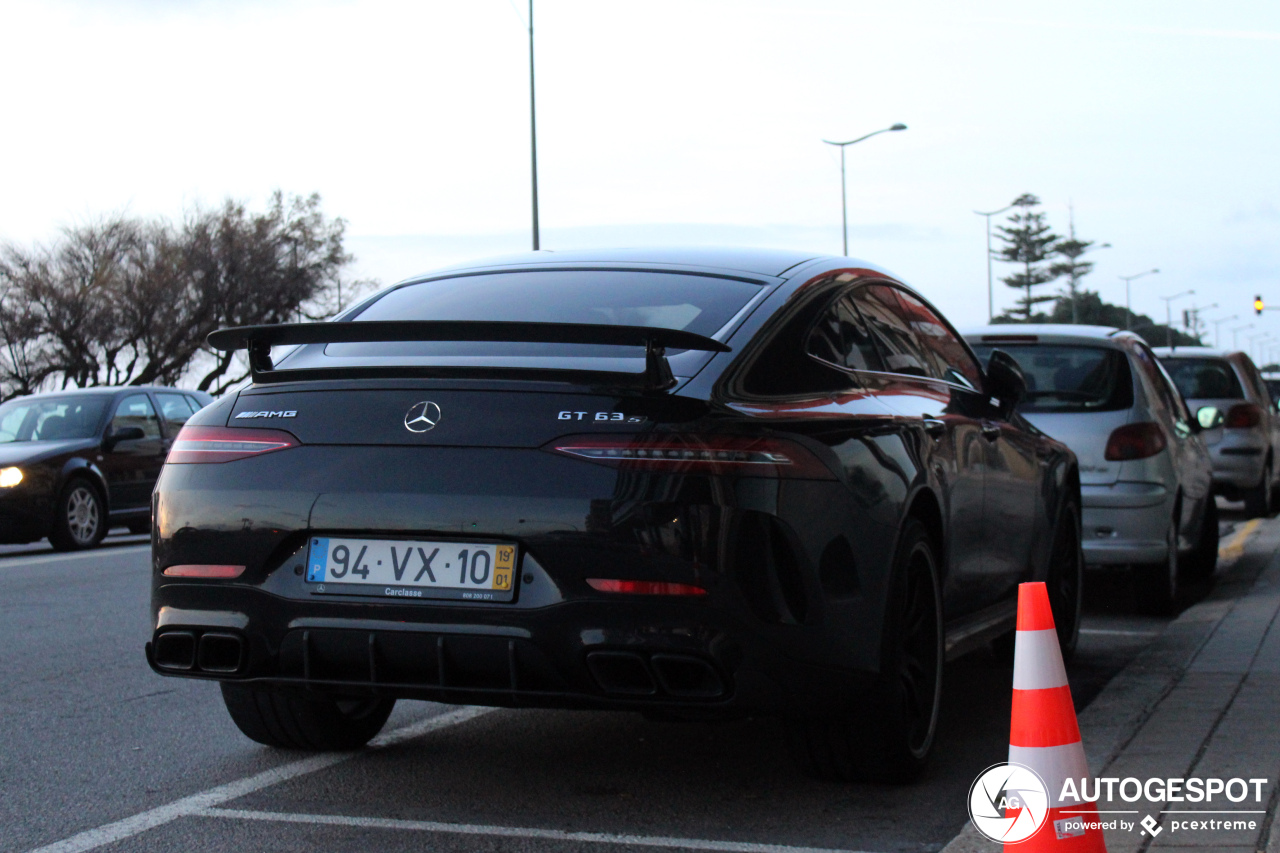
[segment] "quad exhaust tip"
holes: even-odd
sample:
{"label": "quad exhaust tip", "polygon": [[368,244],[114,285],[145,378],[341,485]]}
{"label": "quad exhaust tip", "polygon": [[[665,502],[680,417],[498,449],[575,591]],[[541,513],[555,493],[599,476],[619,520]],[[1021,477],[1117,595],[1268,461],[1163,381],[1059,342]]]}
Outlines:
{"label": "quad exhaust tip", "polygon": [[637,652],[617,651],[595,651],[587,655],[588,668],[601,689],[608,695],[641,697],[662,694],[679,698],[714,699],[725,694],[725,683],[711,663],[697,657],[677,654],[657,653],[646,656]]}
{"label": "quad exhaust tip", "polygon": [[244,666],[247,648],[244,638],[239,634],[220,631],[209,631],[200,633],[190,630],[171,630],[159,634],[154,641],[153,659],[157,667],[164,670],[204,672],[214,674],[233,674],[240,671]]}

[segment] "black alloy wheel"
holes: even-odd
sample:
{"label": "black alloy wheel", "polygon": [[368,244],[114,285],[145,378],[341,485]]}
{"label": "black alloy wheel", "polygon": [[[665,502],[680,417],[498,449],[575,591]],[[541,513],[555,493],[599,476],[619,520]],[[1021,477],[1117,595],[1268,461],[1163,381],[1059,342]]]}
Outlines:
{"label": "black alloy wheel", "polygon": [[922,771],[935,739],[941,700],[944,657],[941,600],[934,541],[923,524],[911,518],[905,527],[895,561],[893,583],[885,616],[881,673],[870,692],[857,698],[852,712],[828,717],[798,719],[791,726],[792,751],[805,771],[819,778],[838,781],[910,782]]}
{"label": "black alloy wheel", "polygon": [[359,749],[380,732],[396,703],[394,698],[370,697],[353,697],[343,698],[312,695],[277,688],[259,687],[223,682],[221,686],[224,703],[235,724],[249,738],[265,745],[280,748],[319,751],[339,751]]}
{"label": "black alloy wheel", "polygon": [[1054,538],[1048,570],[1046,586],[1063,659],[1068,662],[1074,655],[1078,642],[1083,599],[1084,560],[1081,542],[1078,505],[1072,500],[1062,507]]}
{"label": "black alloy wheel", "polygon": [[105,536],[107,528],[107,516],[104,503],[97,489],[85,479],[78,478],[70,481],[63,489],[56,504],[54,526],[48,540],[56,551],[72,551],[88,549],[97,546]]}

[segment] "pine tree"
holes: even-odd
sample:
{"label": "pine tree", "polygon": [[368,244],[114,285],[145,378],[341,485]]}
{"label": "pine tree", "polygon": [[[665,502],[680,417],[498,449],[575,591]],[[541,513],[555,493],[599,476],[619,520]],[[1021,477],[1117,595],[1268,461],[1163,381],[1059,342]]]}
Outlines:
{"label": "pine tree", "polygon": [[[1067,280],[1067,298],[1070,309],[1070,322],[1076,324],[1080,322],[1078,305],[1080,280],[1091,272],[1094,266],[1092,262],[1082,260],[1083,256],[1093,248],[1095,241],[1086,241],[1077,239],[1074,228],[1074,220],[1073,209],[1070,209],[1069,228],[1069,237],[1058,241],[1053,253],[1063,260],[1053,264],[1049,269],[1059,277],[1065,276]],[[1111,244],[1105,243],[1098,248],[1107,248]]]}
{"label": "pine tree", "polygon": [[1000,279],[1009,286],[1025,290],[1025,295],[1018,300],[1024,323],[1031,321],[1033,305],[1055,299],[1052,295],[1033,296],[1031,288],[1052,282],[1062,274],[1049,262],[1060,240],[1045,220],[1045,214],[1032,209],[1040,205],[1039,198],[1029,193],[1016,198],[1012,204],[1020,209],[1009,216],[1008,225],[996,226],[997,236],[1006,244],[997,250],[997,256],[1004,262],[1021,266],[1020,270]]}

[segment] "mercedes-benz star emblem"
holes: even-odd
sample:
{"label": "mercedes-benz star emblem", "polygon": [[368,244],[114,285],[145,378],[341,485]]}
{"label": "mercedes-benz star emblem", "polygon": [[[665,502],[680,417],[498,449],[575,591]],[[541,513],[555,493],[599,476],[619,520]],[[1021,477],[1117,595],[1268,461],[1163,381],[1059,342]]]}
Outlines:
{"label": "mercedes-benz star emblem", "polygon": [[441,409],[436,403],[429,401],[422,401],[413,405],[405,416],[404,425],[411,432],[420,433],[428,431],[434,428],[441,418]]}

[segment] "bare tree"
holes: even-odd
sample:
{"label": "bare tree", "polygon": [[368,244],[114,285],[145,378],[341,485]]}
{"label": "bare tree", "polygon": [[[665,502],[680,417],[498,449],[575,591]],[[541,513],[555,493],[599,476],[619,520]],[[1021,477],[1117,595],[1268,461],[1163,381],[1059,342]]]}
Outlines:
{"label": "bare tree", "polygon": [[[51,382],[66,387],[155,383],[175,384],[195,370],[199,389],[220,393],[248,375],[242,361],[207,349],[204,338],[219,327],[276,323],[302,318],[321,319],[337,311],[342,269],[353,259],[343,249],[345,221],[324,217],[318,196],[288,198],[276,191],[264,213],[251,213],[242,203],[228,201],[216,210],[194,210],[178,227],[163,221],[146,222],[119,216],[65,230],[51,247],[37,246],[29,250],[10,245],[0,250],[0,396],[30,393]],[[362,283],[345,283],[348,295]]]}

